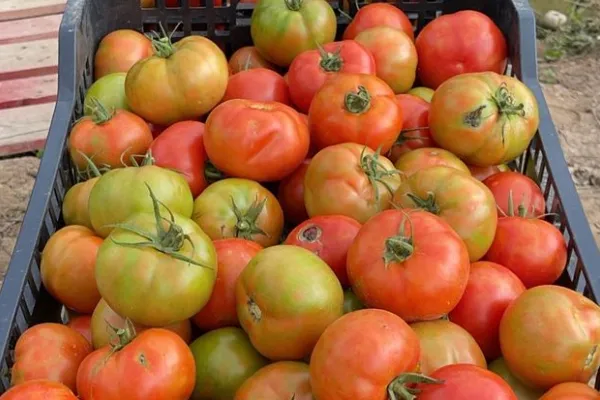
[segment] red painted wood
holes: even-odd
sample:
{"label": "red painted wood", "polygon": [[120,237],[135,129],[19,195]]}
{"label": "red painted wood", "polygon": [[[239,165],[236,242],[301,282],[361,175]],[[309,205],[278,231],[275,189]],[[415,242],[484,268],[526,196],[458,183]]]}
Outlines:
{"label": "red painted wood", "polygon": [[57,85],[57,75],[47,75],[29,78],[0,81],[0,109],[12,108],[30,105],[52,102],[56,101]]}
{"label": "red painted wood", "polygon": [[36,40],[54,38],[58,37],[58,33],[62,17],[62,14],[53,15],[14,21],[0,22],[0,45],[19,43]]}
{"label": "red painted wood", "polygon": [[0,21],[8,21],[45,16],[50,15],[59,14],[65,11],[66,0],[4,0],[0,5]]}

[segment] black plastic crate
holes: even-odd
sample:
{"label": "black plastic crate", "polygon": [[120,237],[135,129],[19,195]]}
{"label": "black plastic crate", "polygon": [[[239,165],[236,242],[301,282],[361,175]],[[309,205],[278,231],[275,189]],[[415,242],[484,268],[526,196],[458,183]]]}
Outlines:
{"label": "black plastic crate", "polygon": [[[26,214],[0,294],[0,395],[9,385],[9,371],[13,361],[13,351],[17,338],[30,326],[40,322],[65,321],[68,313],[42,288],[39,269],[41,253],[51,234],[63,226],[61,206],[65,193],[75,182],[75,175],[65,145],[72,123],[81,116],[84,96],[93,79],[93,62],[95,51],[102,37],[116,29],[131,28],[145,31],[156,30],[159,22],[168,30],[181,23],[176,39],[184,35],[197,34],[207,36],[222,46],[228,54],[240,47],[251,43],[249,24],[253,5],[232,0],[223,0],[223,6],[215,7],[214,0],[204,0],[201,8],[191,7],[189,0],[179,0],[179,7],[167,8],[164,0],[156,0],[156,8],[140,9],[139,0],[69,0],[60,28],[59,39],[59,92],[45,150]],[[559,283],[577,290],[597,302],[600,298],[600,255],[564,158],[557,135],[538,81],[534,15],[526,0],[397,0],[396,5],[405,11],[418,31],[427,23],[442,14],[468,9],[484,12],[494,20],[508,39],[510,60],[507,73],[518,77],[534,92],[539,103],[540,115],[540,129],[527,151],[516,163],[519,170],[535,178],[540,184],[547,202],[548,212],[557,214],[554,222],[564,234],[568,247],[568,268]],[[340,32],[349,21],[342,13],[337,12]],[[352,16],[363,2],[349,1],[349,12]],[[337,9],[339,4],[334,1],[332,5]]]}

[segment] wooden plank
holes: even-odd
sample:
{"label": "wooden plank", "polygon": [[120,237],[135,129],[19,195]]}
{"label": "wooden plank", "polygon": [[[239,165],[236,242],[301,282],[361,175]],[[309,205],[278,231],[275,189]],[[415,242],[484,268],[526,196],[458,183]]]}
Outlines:
{"label": "wooden plank", "polygon": [[0,45],[18,43],[43,39],[57,38],[62,17],[61,14],[47,16],[14,21],[0,22]]}
{"label": "wooden plank", "polygon": [[21,19],[38,17],[55,14],[59,14],[63,12],[66,4],[66,0],[0,0],[0,21],[8,21]]}
{"label": "wooden plank", "polygon": [[56,102],[57,86],[57,74],[20,79],[0,81],[0,109],[20,107],[30,105],[52,102]]}
{"label": "wooden plank", "polygon": [[51,118],[55,107],[54,103],[42,104],[10,109],[0,110],[0,156],[4,156],[21,153],[38,149],[43,147],[47,136]]}
{"label": "wooden plank", "polygon": [[38,40],[25,43],[19,43],[0,45],[0,76],[0,80],[8,80],[24,78],[28,77],[52,74],[58,72],[58,40],[54,39],[47,39],[43,40]]}

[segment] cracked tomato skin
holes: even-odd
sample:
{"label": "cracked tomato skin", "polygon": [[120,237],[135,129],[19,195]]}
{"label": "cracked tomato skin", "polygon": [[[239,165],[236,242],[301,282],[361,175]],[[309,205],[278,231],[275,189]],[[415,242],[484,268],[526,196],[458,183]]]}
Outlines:
{"label": "cracked tomato skin", "polygon": [[414,31],[413,26],[409,19],[404,12],[394,5],[385,3],[372,3],[364,6],[360,8],[344,32],[343,36],[344,40],[349,40],[353,39],[360,33],[368,29],[379,26],[387,26],[402,31],[414,41]]}
{"label": "cracked tomato skin", "polygon": [[262,368],[249,378],[237,391],[234,400],[279,400],[283,399],[306,400],[314,400],[310,383],[309,366],[303,362],[281,361],[269,365]]}
{"label": "cracked tomato skin", "polygon": [[161,400],[165,399],[176,400],[188,400],[193,390],[195,382],[195,367],[194,358],[186,343],[176,334],[168,330],[157,328],[152,328],[141,333],[119,350],[111,354],[111,346],[106,346],[91,353],[82,363],[77,374],[77,385],[78,393],[82,400]]}
{"label": "cracked tomato skin", "polygon": [[79,400],[68,387],[60,383],[43,379],[39,379],[26,382],[13,387],[0,396],[0,400]]}
{"label": "cracked tomato skin", "polygon": [[254,241],[264,247],[268,247],[279,243],[281,234],[283,230],[283,212],[277,199],[270,191],[256,182],[246,179],[228,178],[211,184],[194,202],[193,219],[212,240],[231,238],[240,238]]}
{"label": "cracked tomato skin", "polygon": [[585,383],[571,382],[566,382],[555,386],[543,395],[539,400],[598,400],[600,397],[600,393]]}

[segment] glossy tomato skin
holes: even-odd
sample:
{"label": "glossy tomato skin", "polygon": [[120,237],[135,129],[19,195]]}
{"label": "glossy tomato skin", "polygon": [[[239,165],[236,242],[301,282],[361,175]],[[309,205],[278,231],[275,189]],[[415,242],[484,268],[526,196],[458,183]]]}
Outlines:
{"label": "glossy tomato skin", "polygon": [[445,81],[454,76],[466,73],[492,71],[500,74],[504,72],[507,62],[507,44],[501,31],[490,18],[480,12],[468,10],[446,15],[436,19],[424,27],[415,41],[419,59],[419,77],[422,83],[429,88],[436,89]]}
{"label": "glossy tomato skin", "polygon": [[262,368],[243,383],[236,393],[234,400],[270,400],[289,399],[293,398],[296,400],[314,400],[311,389],[309,370],[309,366],[305,363],[290,361],[281,361],[269,365]]}
{"label": "glossy tomato skin", "polygon": [[555,386],[543,395],[539,400],[598,400],[600,397],[600,393],[592,388],[587,384],[575,382],[566,382]]}
{"label": "glossy tomato skin", "polygon": [[168,330],[157,328],[153,328],[142,332],[133,339],[117,352],[112,352],[110,345],[94,351],[83,361],[77,375],[77,389],[82,400],[117,400],[121,399],[136,400],[160,400],[164,399],[179,400],[185,400],[189,399],[194,387],[196,370],[192,353],[185,342],[176,334]]}
{"label": "glossy tomato skin", "polygon": [[288,245],[280,245],[263,250],[254,257],[242,272],[236,284],[236,298],[238,318],[243,329],[247,332],[254,347],[262,354],[272,360],[299,360],[310,355],[315,344],[326,327],[343,314],[343,290],[336,276],[324,261],[306,249]]}
{"label": "glossy tomato skin", "polygon": [[91,344],[77,331],[67,326],[55,323],[43,323],[34,326],[25,331],[19,338],[15,347],[14,362],[11,372],[11,385],[18,385],[37,379],[45,379],[63,384],[75,392],[75,383],[77,371],[84,358],[92,351]]}
{"label": "glossy tomato skin", "polygon": [[414,30],[411,22],[403,11],[391,4],[383,3],[373,3],[360,8],[344,32],[343,36],[344,40],[354,39],[360,33],[368,29],[379,26],[385,26],[397,29],[403,32],[414,41]]}
{"label": "glossy tomato skin", "polygon": [[285,221],[295,225],[299,224],[309,218],[306,209],[304,202],[304,180],[311,158],[306,158],[298,168],[279,183],[277,197],[280,204],[283,210]]}
{"label": "glossy tomato skin", "polygon": [[293,3],[282,0],[264,0],[257,3],[252,14],[251,25],[251,31],[252,41],[259,52],[265,59],[281,67],[288,67],[297,55],[305,51],[317,48],[317,46],[332,42],[335,38],[337,26],[335,13],[329,4],[323,0],[305,0]]}
{"label": "glossy tomato skin", "polygon": [[78,399],[68,387],[60,383],[42,379],[28,381],[11,388],[0,397],[1,400],[76,400]]}
{"label": "glossy tomato skin", "polygon": [[452,152],[468,164],[483,167],[497,165],[509,162],[522,154],[535,134],[539,124],[539,115],[537,102],[531,90],[515,78],[490,72],[459,75],[450,79],[437,89],[432,100],[429,118],[429,124],[433,139],[441,147]]}
{"label": "glossy tomato skin", "polygon": [[217,253],[218,269],[214,288],[208,303],[193,317],[193,321],[198,327],[204,331],[209,331],[220,328],[230,326],[239,326],[236,308],[235,291],[235,285],[239,276],[250,260],[264,248],[258,244],[249,240],[234,238],[216,240],[213,242]]}
{"label": "glossy tomato skin", "polygon": [[560,276],[566,267],[567,257],[567,245],[561,232],[553,225],[543,220],[517,217],[503,217],[498,220],[498,225],[495,237],[491,246],[484,259],[506,266],[517,275],[527,288],[554,283]]}
{"label": "glossy tomato skin", "polygon": [[403,172],[406,176],[410,176],[419,170],[434,166],[446,166],[470,174],[468,167],[460,159],[450,152],[442,149],[436,148],[425,147],[410,151],[400,156],[394,164],[397,169]]}
{"label": "glossy tomato skin", "polygon": [[483,181],[487,178],[491,176],[500,172],[506,171],[510,171],[510,168],[505,164],[496,165],[487,167],[481,167],[470,165],[468,166],[472,176],[481,181]]}
{"label": "glossy tomato skin", "polygon": [[[431,137],[431,133],[429,129],[429,103],[418,97],[408,94],[398,94],[396,99],[402,109],[403,119],[403,129],[398,136],[390,151],[388,158],[395,163],[401,155],[415,149],[425,147],[436,147],[435,143]],[[425,128],[416,130],[416,128]]]}
{"label": "glossy tomato skin", "polygon": [[244,99],[265,102],[273,101],[288,105],[290,105],[290,95],[288,85],[282,76],[276,72],[272,70],[264,68],[254,68],[243,71],[240,71],[229,78],[227,89],[222,101],[234,99]]}
{"label": "glossy tomato skin", "polygon": [[288,73],[288,80],[291,98],[294,104],[300,112],[308,113],[312,100],[318,91],[329,78],[339,73],[375,74],[376,70],[375,60],[369,50],[354,40],[347,40],[325,44],[322,49],[305,51],[295,58],[290,66]]}
{"label": "glossy tomato skin", "polygon": [[[600,340],[600,307],[580,294],[569,289],[557,286],[546,285],[529,289],[508,307],[500,322],[500,343],[503,355],[507,365],[514,375],[527,385],[546,390],[562,382],[578,382],[587,383],[594,374],[600,365],[600,354],[596,351]],[[560,329],[555,328],[560,323]]]}
{"label": "glossy tomato skin", "polygon": [[422,99],[428,103],[430,103],[434,94],[434,90],[426,87],[421,86],[419,87],[415,87],[408,92],[408,94],[413,95]]}
{"label": "glossy tomato skin", "polygon": [[111,73],[120,72],[128,72],[131,67],[137,62],[154,54],[153,51],[151,41],[144,35],[134,30],[124,29],[120,29],[112,32],[105,36],[101,41],[95,55],[94,66],[95,80]]}
{"label": "glossy tomato skin", "polygon": [[[400,210],[386,210],[373,217],[363,225],[348,252],[347,261],[347,272],[353,290],[362,302],[368,306],[387,310],[400,316],[406,321],[434,320],[451,311],[461,298],[467,284],[469,271],[469,261],[467,249],[462,241],[447,223],[435,215],[420,210],[408,214]],[[437,280],[431,280],[430,276],[437,276]]]}
{"label": "glossy tomato skin", "polygon": [[381,148],[381,153],[385,154],[392,146],[403,126],[403,115],[393,92],[385,82],[373,75],[357,74],[340,74],[327,81],[315,95],[311,104],[308,115],[312,145],[317,149],[322,149],[329,146],[345,143],[354,143],[368,146],[372,149]]}
{"label": "glossy tomato skin", "polygon": [[[510,210],[514,210],[513,215],[521,214],[521,207],[523,210],[523,216],[537,217],[545,213],[545,200],[542,192],[540,188],[532,179],[521,173],[512,171],[507,171],[495,174],[485,179],[483,182],[493,193],[499,208],[498,211],[499,216],[511,215]],[[510,197],[512,197],[512,208],[510,204]]]}
{"label": "glossy tomato skin", "polygon": [[84,115],[93,115],[93,98],[99,101],[109,110],[123,109],[129,111],[127,100],[125,93],[125,88],[126,72],[117,72],[103,76],[91,85],[87,91],[84,100]]}
{"label": "glossy tomato skin", "polygon": [[361,227],[361,224],[352,218],[341,215],[329,215],[327,216],[319,216],[309,219],[296,227],[289,234],[284,244],[299,246],[311,251],[325,261],[337,276],[343,288],[350,286],[346,270],[346,260],[348,251]]}
{"label": "glossy tomato skin", "polygon": [[70,317],[67,326],[77,331],[88,340],[88,342],[92,343],[91,332],[91,315],[75,315]]}
{"label": "glossy tomato skin", "polygon": [[235,327],[227,327],[211,331],[201,336],[190,345],[196,364],[196,383],[191,400],[232,400],[239,387],[257,371],[268,364],[268,360],[254,349],[247,336],[242,329]]}
{"label": "glossy tomato skin", "polygon": [[538,400],[545,393],[541,390],[529,387],[516,378],[508,368],[503,358],[498,358],[489,364],[488,369],[501,377],[513,390],[519,400]]}
{"label": "glossy tomato skin", "polygon": [[195,198],[206,188],[207,184],[204,172],[207,157],[204,147],[203,137],[205,129],[204,124],[198,121],[182,121],[174,124],[164,130],[152,143],[149,148],[154,165],[164,168],[174,169],[182,174],[188,183],[193,197]]}
{"label": "glossy tomato skin", "polygon": [[310,139],[309,131],[297,112],[289,106],[274,102],[259,102],[241,99],[234,99],[221,104],[212,111],[207,120],[204,143],[209,158],[219,170],[230,176],[261,181],[279,181],[293,172],[307,156]]}
{"label": "glossy tomato skin", "polygon": [[[420,352],[418,337],[402,319],[387,311],[376,309],[367,309],[353,312],[345,315],[330,325],[319,339],[310,359],[310,375],[314,397],[320,400],[360,400],[387,399],[387,387],[397,376],[405,372],[415,372],[418,363]],[[348,376],[356,377],[349,380]]]}
{"label": "glossy tomato skin", "polygon": [[43,251],[40,269],[42,281],[45,287],[51,295],[72,310],[82,313],[91,313],[100,299],[100,295],[95,280],[95,266],[96,256],[102,243],[103,239],[95,235],[93,231],[83,226],[72,225],[60,229],[51,236]]}
{"label": "glossy tomato skin", "polygon": [[83,182],[77,183],[68,190],[63,201],[62,209],[64,221],[66,225],[78,225],[93,229],[88,209],[89,197],[92,189],[99,177],[94,177]]}
{"label": "glossy tomato skin", "polygon": [[449,314],[450,320],[467,330],[475,339],[488,359],[493,360],[500,356],[499,331],[500,321],[508,305],[525,291],[525,287],[518,277],[507,268],[501,265],[491,262],[482,261],[471,264],[469,279],[465,292],[459,303]]}
{"label": "glossy tomato skin", "polygon": [[231,76],[239,72],[255,68],[264,68],[272,70],[277,70],[276,66],[263,58],[254,46],[245,46],[235,51],[230,58],[228,63]]}
{"label": "glossy tomato skin", "polygon": [[263,186],[256,182],[244,179],[229,178],[211,184],[194,202],[193,219],[212,240],[230,238],[240,238],[254,241],[264,247],[272,246],[279,243],[281,234],[283,230],[283,212],[275,196]]}

